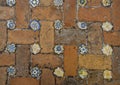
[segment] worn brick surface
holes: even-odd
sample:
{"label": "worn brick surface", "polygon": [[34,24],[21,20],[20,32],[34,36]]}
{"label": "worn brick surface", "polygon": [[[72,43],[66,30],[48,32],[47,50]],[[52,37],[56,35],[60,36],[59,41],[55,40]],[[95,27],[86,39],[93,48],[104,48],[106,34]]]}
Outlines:
{"label": "worn brick surface", "polygon": [[103,40],[102,42],[103,37],[101,28],[101,24],[97,23],[94,23],[90,25],[88,29],[89,30],[88,33],[88,43],[89,53],[92,54],[103,54],[101,52],[102,46]]}
{"label": "worn brick surface", "polygon": [[56,85],[63,85],[64,79],[65,78],[57,78],[56,76],[55,80],[56,78]]}
{"label": "worn brick surface", "polygon": [[104,41],[107,45],[108,44],[115,46],[120,46],[120,32],[119,31],[117,32],[104,32]]}
{"label": "worn brick surface", "polygon": [[20,78],[14,78],[10,79],[10,85],[39,85],[39,80],[34,79],[32,78],[28,78],[22,77]]}
{"label": "worn brick surface", "polygon": [[[79,55],[79,67],[83,67],[89,69],[112,69],[111,65],[112,65],[111,61],[111,57],[110,56],[108,57],[101,55],[94,55],[89,54],[85,55]],[[93,63],[93,61],[94,61],[94,62]]]}
{"label": "worn brick surface", "polygon": [[120,71],[120,65],[119,67],[120,63],[120,60],[119,62],[120,56],[120,47],[115,47],[113,48],[114,52],[114,57],[113,55],[112,60],[113,74],[113,78],[116,79],[120,79],[120,75],[119,77]]}
{"label": "worn brick surface", "polygon": [[88,0],[87,6],[94,7],[95,6],[99,6],[97,7],[101,6],[101,1],[103,0]]}
{"label": "worn brick surface", "polygon": [[55,7],[53,6],[49,6],[51,7],[37,7],[32,9],[32,18],[34,19],[47,20],[51,20],[62,19],[62,14],[61,10],[59,10]]}
{"label": "worn brick surface", "polygon": [[16,0],[15,15],[16,13],[16,27],[19,28],[28,28],[28,24],[30,19],[29,20],[30,14],[30,10],[28,0]]}
{"label": "worn brick surface", "polygon": [[14,14],[14,8],[6,7],[4,7],[0,6],[0,20],[6,20],[11,18],[15,18],[14,17],[15,12]]}
{"label": "worn brick surface", "polygon": [[0,70],[0,85],[6,85],[7,77],[6,67],[1,67]]}
{"label": "worn brick surface", "polygon": [[[111,12],[110,8],[99,7],[97,8],[79,8],[79,10],[78,17],[80,21],[95,21],[93,22],[98,21],[110,21],[111,19]],[[88,15],[89,15],[89,16],[88,17]]]}
{"label": "worn brick surface", "polygon": [[7,39],[7,33],[6,22],[0,22],[0,51],[3,51],[6,45]]}
{"label": "worn brick surface", "polygon": [[29,70],[30,56],[30,48],[29,47],[31,46],[27,45],[22,45],[17,47],[16,56],[16,66],[17,72],[17,76],[28,76],[29,74]]}
{"label": "worn brick surface", "polygon": [[76,70],[77,72],[78,62],[78,58],[77,51],[77,47],[75,46],[70,45],[72,46],[66,46],[68,45],[64,46],[64,50],[65,48],[64,53],[64,65],[65,75],[68,76],[74,76],[77,74]]}
{"label": "worn brick surface", "polygon": [[35,55],[32,55],[32,61],[33,65],[38,65],[43,68],[45,67],[54,68],[58,66],[61,66],[62,65],[62,61],[57,55],[51,54],[39,54]]}
{"label": "worn brick surface", "polygon": [[119,6],[120,0],[114,0],[112,4],[112,21],[114,25],[114,30],[120,30],[120,23],[119,25],[120,20],[120,16],[118,15],[120,15],[120,11],[118,11],[120,8],[120,4]]}
{"label": "worn brick surface", "polygon": [[0,6],[5,6],[6,5],[6,1],[4,0],[0,0]]}
{"label": "worn brick surface", "polygon": [[42,21],[41,24],[42,25],[40,33],[40,44],[42,49],[41,52],[44,53],[49,53],[53,52],[54,44],[54,31],[53,22],[49,22],[48,20],[48,22],[44,21]]}
{"label": "worn brick surface", "polygon": [[0,66],[8,66],[16,64],[15,63],[15,54],[3,53],[1,53],[0,56]]}
{"label": "worn brick surface", "polygon": [[44,0],[41,0],[40,2],[40,6],[48,6],[52,5],[53,1],[54,0],[46,0],[48,1]]}
{"label": "worn brick surface", "polygon": [[76,79],[74,78],[66,78],[64,81],[63,85],[79,85]]}
{"label": "worn brick surface", "polygon": [[31,44],[35,42],[38,42],[39,40],[39,31],[37,32],[35,32],[31,30],[9,30],[8,33],[8,41],[9,43],[22,44]]}
{"label": "worn brick surface", "polygon": [[76,13],[76,0],[65,0],[64,3],[64,21],[65,27],[70,27],[75,25]]}
{"label": "worn brick surface", "polygon": [[47,69],[43,69],[43,72],[41,76],[41,85],[55,85],[55,79],[53,75],[51,70]]}
{"label": "worn brick surface", "polygon": [[63,44],[67,45],[65,44],[70,45],[78,45],[82,43],[86,43],[86,39],[87,35],[85,31],[81,31],[80,29],[74,29],[70,28],[72,29],[62,29],[60,32],[56,30],[55,33],[55,44]]}
{"label": "worn brick surface", "polygon": [[88,85],[104,85],[104,82],[103,75],[102,71],[90,71],[89,74],[90,75],[88,79]]}

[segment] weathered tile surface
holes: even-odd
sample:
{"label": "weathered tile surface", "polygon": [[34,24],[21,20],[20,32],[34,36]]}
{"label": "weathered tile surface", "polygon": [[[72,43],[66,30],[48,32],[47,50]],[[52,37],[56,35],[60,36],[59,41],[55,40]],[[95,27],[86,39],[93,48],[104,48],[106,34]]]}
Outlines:
{"label": "weathered tile surface", "polygon": [[110,56],[106,57],[108,56],[98,55],[86,54],[88,55],[79,55],[79,66],[80,68],[84,67],[82,68],[92,69],[96,69],[94,70],[101,69],[112,69],[111,64],[112,66],[111,57]]}
{"label": "weathered tile surface", "polygon": [[0,66],[6,66],[15,65],[15,54],[3,53],[1,54],[0,55]]}
{"label": "weathered tile surface", "polygon": [[64,21],[65,27],[70,27],[75,25],[76,15],[76,0],[65,0],[64,5]]}
{"label": "weathered tile surface", "polygon": [[52,53],[53,52],[54,44],[54,31],[53,22],[48,22],[50,21],[46,22],[48,21],[41,21],[41,25],[42,25],[40,32],[40,41],[41,49],[42,47],[41,53]]}
{"label": "weathered tile surface", "polygon": [[43,69],[43,72],[41,76],[41,85],[55,85],[55,79],[53,75],[51,70],[47,69]]}
{"label": "weathered tile surface", "polygon": [[29,74],[29,70],[30,56],[30,48],[29,47],[31,46],[27,45],[19,45],[21,46],[17,46],[16,57],[16,64],[17,74],[15,75],[20,76],[28,76]]}
{"label": "weathered tile surface", "polygon": [[55,33],[55,44],[59,44],[72,45],[78,45],[82,43],[86,43],[86,39],[87,35],[85,31],[81,31],[80,29],[74,29],[70,28],[72,29],[63,29],[60,31],[56,30]]}
{"label": "weathered tile surface", "polygon": [[[111,13],[110,8],[99,7],[97,8],[79,8],[79,11],[78,16],[80,21],[91,21],[93,22],[98,21],[110,21],[111,19]],[[89,15],[89,16],[88,17],[88,15]]]}
{"label": "weathered tile surface", "polygon": [[38,80],[31,78],[27,78],[23,77],[21,78],[14,78],[10,79],[10,85],[39,85],[39,80]]}
{"label": "weathered tile surface", "polygon": [[6,22],[0,22],[0,51],[3,51],[6,45],[7,41],[7,33]]}
{"label": "weathered tile surface", "polygon": [[6,85],[7,76],[6,67],[1,67],[0,70],[0,85]]}
{"label": "weathered tile surface", "polygon": [[15,12],[16,16],[16,27],[19,28],[28,28],[28,26],[30,18],[30,10],[28,0],[16,0]]}
{"label": "weathered tile surface", "polygon": [[77,48],[76,46],[71,46],[73,45],[69,46],[70,45],[66,46],[68,45],[64,46],[64,50],[65,48],[64,53],[64,65],[65,75],[68,76],[76,76],[77,75],[77,71],[76,73],[78,65],[78,61]]}
{"label": "weathered tile surface", "polygon": [[120,46],[120,32],[119,31],[117,32],[104,32],[104,41],[107,45],[108,44],[115,46]]}
{"label": "weathered tile surface", "polygon": [[102,46],[103,40],[102,42],[103,38],[102,32],[101,25],[100,23],[94,23],[90,25],[88,29],[88,43],[89,53],[92,54],[103,54],[101,52]]}
{"label": "weathered tile surface", "polygon": [[34,65],[38,65],[43,68],[47,67],[50,68],[54,68],[58,66],[61,66],[62,65],[62,61],[57,55],[51,54],[38,54],[36,55],[32,55],[32,64]]}
{"label": "weathered tile surface", "polygon": [[45,20],[51,20],[62,19],[62,12],[55,7],[53,6],[49,6],[51,7],[37,7],[32,9],[32,19],[36,19]]}
{"label": "weathered tile surface", "polygon": [[40,41],[39,40],[39,31],[33,32],[35,31],[29,30],[9,30],[8,33],[8,41],[9,43],[22,44],[32,44],[32,43]]}
{"label": "weathered tile surface", "polygon": [[11,18],[15,18],[14,17],[15,12],[14,14],[14,8],[6,7],[2,7],[1,5],[0,10],[0,20],[6,20]]}

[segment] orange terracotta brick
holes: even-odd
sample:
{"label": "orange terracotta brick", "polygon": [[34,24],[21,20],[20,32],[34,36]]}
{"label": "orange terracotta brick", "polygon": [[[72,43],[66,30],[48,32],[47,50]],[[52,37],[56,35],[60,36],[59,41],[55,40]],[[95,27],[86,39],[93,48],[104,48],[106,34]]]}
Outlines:
{"label": "orange terracotta brick", "polygon": [[[78,16],[80,21],[110,21],[111,19],[111,11],[110,10],[112,9],[108,8],[100,7],[98,8],[79,8],[79,11]],[[89,16],[88,17],[88,15],[89,15]]]}
{"label": "orange terracotta brick", "polygon": [[11,18],[15,18],[14,17],[15,12],[14,14],[14,8],[6,7],[0,7],[0,20],[6,20]]}
{"label": "orange terracotta brick", "polygon": [[53,0],[41,0],[40,2],[40,6],[50,6],[53,2]]}
{"label": "orange terracotta brick", "polygon": [[10,79],[10,85],[39,85],[39,80],[34,79],[32,78],[28,78],[22,77],[20,78],[14,78]]}
{"label": "orange terracotta brick", "polygon": [[104,41],[107,45],[108,44],[115,46],[120,46],[120,32],[104,32]]}
{"label": "orange terracotta brick", "polygon": [[68,76],[75,76],[77,73],[78,62],[76,61],[78,61],[77,48],[76,46],[71,46],[73,45],[69,46],[65,45],[67,46],[64,46],[64,65],[65,75]]}
{"label": "orange terracotta brick", "polygon": [[84,67],[82,68],[93,69],[112,69],[111,65],[112,65],[111,57],[110,56],[108,57],[101,55],[95,55],[89,54],[87,55],[79,55],[79,66],[80,68]]}
{"label": "orange terracotta brick", "polygon": [[114,0],[112,4],[112,21],[114,25],[114,30],[120,30],[120,23],[119,25],[120,21],[120,10],[119,12],[120,8],[120,4],[119,6],[120,0]]}
{"label": "orange terracotta brick", "polygon": [[30,53],[31,55],[30,50],[30,46],[28,45],[19,45],[17,46],[16,55],[16,65],[15,66],[17,71],[16,75],[19,76],[25,77],[29,75],[29,69],[30,57]]}
{"label": "orange terracotta brick", "polygon": [[75,25],[76,13],[76,0],[65,0],[64,3],[64,21],[65,27],[70,27]]}
{"label": "orange terracotta brick", "polygon": [[16,0],[16,6],[15,10],[16,18],[16,27],[19,28],[28,28],[29,19],[30,15],[30,9],[29,5],[28,0]]}
{"label": "orange terracotta brick", "polygon": [[7,70],[5,67],[1,67],[0,70],[0,85],[6,85],[7,75],[6,69]]}
{"label": "orange terracotta brick", "polygon": [[47,7],[37,7],[32,9],[32,19],[36,19],[45,20],[52,20],[61,19],[62,17],[62,12],[55,7],[54,6],[51,6]]}
{"label": "orange terracotta brick", "polygon": [[103,0],[86,0],[88,1],[87,6],[92,6],[90,7],[97,6],[101,6],[101,1]]}
{"label": "orange terracotta brick", "polygon": [[15,63],[15,54],[2,53],[1,55],[0,53],[0,66],[8,66],[16,64]]}
{"label": "orange terracotta brick", "polygon": [[42,25],[40,33],[40,44],[42,49],[41,52],[44,53],[49,53],[53,52],[54,44],[54,31],[53,22],[47,21],[41,21],[41,25]]}
{"label": "orange terracotta brick", "polygon": [[41,85],[55,85],[55,79],[53,75],[51,70],[47,69],[43,69],[42,71],[41,80]]}
{"label": "orange terracotta brick", "polygon": [[38,65],[43,68],[47,67],[50,68],[55,68],[62,65],[62,61],[57,55],[51,54],[38,54],[36,55],[32,55],[32,64],[34,65]]}
{"label": "orange terracotta brick", "polygon": [[7,33],[6,22],[2,22],[4,21],[0,22],[0,51],[3,51],[6,45],[7,39]]}
{"label": "orange terracotta brick", "polygon": [[22,44],[31,44],[35,42],[38,42],[39,40],[39,31],[33,32],[35,31],[29,30],[9,30],[8,33],[8,43]]}

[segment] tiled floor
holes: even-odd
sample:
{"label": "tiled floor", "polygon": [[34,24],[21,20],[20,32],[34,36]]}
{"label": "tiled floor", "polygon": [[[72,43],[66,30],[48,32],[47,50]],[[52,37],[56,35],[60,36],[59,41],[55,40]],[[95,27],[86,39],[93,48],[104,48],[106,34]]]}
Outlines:
{"label": "tiled floor", "polygon": [[0,0],[0,85],[120,85],[120,10],[120,0],[60,0]]}

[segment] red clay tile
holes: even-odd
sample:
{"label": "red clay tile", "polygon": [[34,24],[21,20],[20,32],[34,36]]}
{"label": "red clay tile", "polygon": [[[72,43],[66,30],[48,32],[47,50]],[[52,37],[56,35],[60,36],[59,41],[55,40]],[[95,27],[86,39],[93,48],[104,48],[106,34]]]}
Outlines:
{"label": "red clay tile", "polygon": [[28,78],[22,77],[20,78],[14,78],[10,79],[10,85],[39,85],[39,80],[34,79],[32,78]]}
{"label": "red clay tile", "polygon": [[7,33],[6,22],[0,22],[0,51],[3,51],[6,45],[7,39]]}
{"label": "red clay tile", "polygon": [[115,46],[120,46],[120,32],[104,32],[104,41],[107,45],[108,44]]}
{"label": "red clay tile", "polygon": [[41,52],[44,53],[51,53],[55,50],[53,50],[54,46],[54,31],[53,22],[47,21],[41,21],[41,25],[42,25],[40,32],[40,44],[42,49]]}
{"label": "red clay tile", "polygon": [[39,31],[37,32],[35,32],[31,30],[9,30],[8,33],[8,41],[9,43],[22,44],[31,44],[35,42],[38,42],[39,40]]}
{"label": "red clay tile", "polygon": [[38,54],[36,55],[32,55],[32,64],[34,65],[38,65],[43,68],[47,67],[50,68],[54,68],[58,66],[61,66],[62,65],[62,61],[57,55],[51,54]]}
{"label": "red clay tile", "polygon": [[51,70],[47,69],[43,69],[42,71],[41,80],[41,85],[55,85],[55,79],[53,75]]}
{"label": "red clay tile", "polygon": [[[80,21],[95,21],[93,22],[98,21],[110,21],[111,19],[111,9],[109,8],[99,7],[97,8],[79,8],[78,16]],[[88,15],[89,15],[89,16],[88,17]]]}
{"label": "red clay tile", "polygon": [[65,75],[68,76],[76,76],[77,74],[78,61],[77,48],[76,46],[71,46],[73,45],[69,46],[66,46],[68,45],[64,46],[64,65]]}
{"label": "red clay tile", "polygon": [[65,0],[64,3],[64,12],[63,10],[64,14],[64,21],[65,27],[70,27],[75,26],[76,14],[76,0]]}
{"label": "red clay tile", "polygon": [[29,21],[30,19],[29,20],[30,16],[30,9],[29,5],[28,0],[16,0],[15,12],[16,16],[16,27],[19,28],[28,28]]}
{"label": "red clay tile", "polygon": [[15,54],[4,53],[4,51],[1,55],[0,53],[0,66],[8,66],[16,64],[15,63]]}

